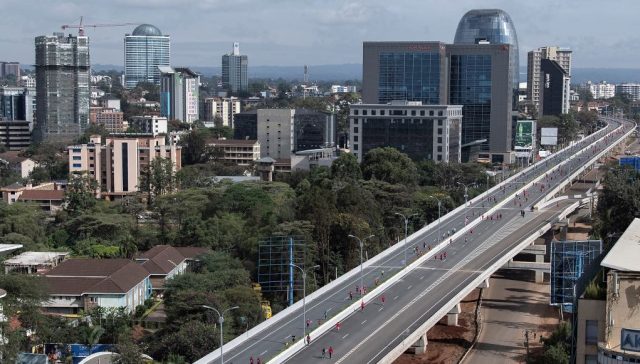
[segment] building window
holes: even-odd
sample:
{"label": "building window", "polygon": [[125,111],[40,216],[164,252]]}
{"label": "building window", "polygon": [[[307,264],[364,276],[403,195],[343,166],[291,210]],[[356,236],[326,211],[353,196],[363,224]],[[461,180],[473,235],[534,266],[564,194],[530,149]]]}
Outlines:
{"label": "building window", "polygon": [[442,161],[442,155],[438,155],[437,158],[438,161]]}
{"label": "building window", "polygon": [[443,111],[439,110],[441,111],[438,111],[438,116],[443,116]]}
{"label": "building window", "polygon": [[429,116],[434,116],[434,111],[432,110],[429,111]]}
{"label": "building window", "polygon": [[443,121],[444,120],[440,119],[438,121],[438,126],[442,126],[443,125]]}
{"label": "building window", "polygon": [[411,110],[411,116],[416,116],[416,110]]}
{"label": "building window", "polygon": [[362,110],[362,115],[364,116],[368,115],[368,114],[367,110]]}
{"label": "building window", "polygon": [[358,142],[358,135],[354,135],[354,142]]}
{"label": "building window", "polygon": [[71,158],[75,161],[77,161],[81,160],[81,156],[74,156]]}
{"label": "building window", "polygon": [[354,134],[359,132],[359,128],[357,126],[353,128],[353,130]]}
{"label": "building window", "polygon": [[438,135],[442,135],[442,130],[443,129],[439,128],[437,130]]}
{"label": "building window", "polygon": [[420,110],[420,116],[425,116],[425,110]]}
{"label": "building window", "polygon": [[358,144],[354,144],[353,149],[357,151],[358,149]]}
{"label": "building window", "polygon": [[442,137],[437,137],[437,143],[440,143],[441,145],[442,141]]}
{"label": "building window", "polygon": [[74,153],[80,153],[81,151],[81,149],[79,148],[73,148],[72,151]]}
{"label": "building window", "polygon": [[598,321],[596,320],[586,320],[585,341],[586,344],[597,344],[598,338]]}
{"label": "building window", "polygon": [[376,116],[376,110],[372,110],[371,113],[372,116]]}
{"label": "building window", "polygon": [[437,152],[440,152],[441,154],[442,150],[442,146],[438,146],[437,148]]}
{"label": "building window", "polygon": [[355,109],[354,111],[353,109],[353,114],[355,115],[359,115],[359,110]]}
{"label": "building window", "polygon": [[380,110],[380,115],[383,116],[385,115],[385,110]]}
{"label": "building window", "polygon": [[73,168],[81,168],[81,164],[79,163],[73,163]]}

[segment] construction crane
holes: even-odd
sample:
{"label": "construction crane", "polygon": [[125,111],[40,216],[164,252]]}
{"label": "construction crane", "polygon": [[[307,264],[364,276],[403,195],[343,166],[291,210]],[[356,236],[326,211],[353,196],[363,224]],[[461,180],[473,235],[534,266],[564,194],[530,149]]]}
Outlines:
{"label": "construction crane", "polygon": [[94,28],[101,27],[114,27],[125,26],[140,25],[140,23],[117,23],[111,24],[107,23],[103,24],[83,24],[83,17],[80,17],[79,25],[73,25],[67,24],[60,26],[63,31],[70,28],[78,28],[78,36],[85,36],[84,31],[85,27],[90,27]]}

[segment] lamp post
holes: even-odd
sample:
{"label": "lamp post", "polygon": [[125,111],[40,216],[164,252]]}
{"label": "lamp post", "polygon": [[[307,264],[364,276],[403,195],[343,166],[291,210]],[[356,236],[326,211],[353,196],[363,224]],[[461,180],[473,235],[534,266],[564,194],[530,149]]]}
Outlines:
{"label": "lamp post", "polygon": [[[293,264],[291,264],[291,266],[298,269],[302,272],[303,284],[303,336],[303,340],[306,340],[306,277],[307,273],[304,269],[297,265]],[[317,269],[320,265],[316,265],[308,269],[309,270]]]}
{"label": "lamp post", "polygon": [[360,250],[360,288],[361,292],[364,292],[363,287],[363,244],[366,240],[371,238],[375,236],[373,234],[363,239],[361,239],[354,235],[350,234],[347,236],[355,239],[359,242]]}
{"label": "lamp post", "polygon": [[406,243],[407,245],[408,225],[408,220],[412,217],[417,215],[418,214],[413,214],[409,216],[408,217],[401,213],[395,213],[395,215],[397,215],[403,218],[404,220],[405,230],[404,245],[403,250],[404,248],[404,259],[405,267],[407,264],[407,248]]}
{"label": "lamp post", "polygon": [[457,182],[458,185],[460,185],[464,186],[464,190],[465,206],[466,208],[468,201],[468,185],[460,182]]}
{"label": "lamp post", "polygon": [[226,309],[221,312],[223,313],[219,312],[216,308],[210,306],[204,305],[202,305],[203,308],[214,311],[218,314],[218,321],[220,325],[220,346],[221,354],[220,356],[221,360],[221,364],[224,364],[223,348],[224,344],[223,332],[224,314],[229,311],[240,308],[237,306],[231,307]]}
{"label": "lamp post", "polygon": [[440,199],[432,195],[431,195],[428,197],[436,199],[438,203],[438,234],[437,241],[439,242],[441,238],[440,232],[441,220],[441,206],[442,204]]}

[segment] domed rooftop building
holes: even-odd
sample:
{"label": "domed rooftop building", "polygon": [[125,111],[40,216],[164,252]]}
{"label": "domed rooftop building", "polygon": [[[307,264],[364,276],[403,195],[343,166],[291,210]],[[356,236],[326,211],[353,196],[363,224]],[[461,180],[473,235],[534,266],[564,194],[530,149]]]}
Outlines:
{"label": "domed rooftop building", "polygon": [[149,82],[160,85],[160,73],[158,66],[170,66],[170,37],[167,35],[163,35],[159,28],[150,24],[141,24],[134,29],[132,33],[125,35],[124,43],[125,49],[125,65],[124,86],[128,89],[134,88],[139,82]]}
{"label": "domed rooftop building", "polygon": [[514,88],[517,89],[519,82],[519,52],[517,34],[512,20],[508,13],[500,9],[475,9],[467,12],[461,19],[457,28],[454,40],[454,44],[477,44],[482,41],[486,41],[492,44],[508,44],[512,46],[511,51],[514,61],[513,65],[514,69]]}
{"label": "domed rooftop building", "polygon": [[142,24],[135,28],[132,34],[132,35],[137,36],[162,36],[161,32],[158,28],[153,25],[149,24]]}

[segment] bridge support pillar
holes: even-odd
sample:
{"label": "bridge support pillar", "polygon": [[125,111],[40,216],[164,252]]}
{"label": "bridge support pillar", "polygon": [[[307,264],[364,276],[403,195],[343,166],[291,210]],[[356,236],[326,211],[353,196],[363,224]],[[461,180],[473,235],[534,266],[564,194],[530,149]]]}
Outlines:
{"label": "bridge support pillar", "polygon": [[427,336],[427,335],[425,332],[412,346],[415,355],[424,354],[426,351],[428,343]]}
{"label": "bridge support pillar", "polygon": [[[535,283],[543,283],[544,281],[544,272],[540,270],[535,270]],[[536,263],[543,263],[544,261],[544,255],[535,255]]]}
{"label": "bridge support pillar", "polygon": [[479,288],[489,288],[489,279],[485,279],[478,287]]}
{"label": "bridge support pillar", "polygon": [[459,303],[458,302],[447,315],[447,325],[450,326],[458,326],[458,319],[459,315],[461,312],[461,307]]}

